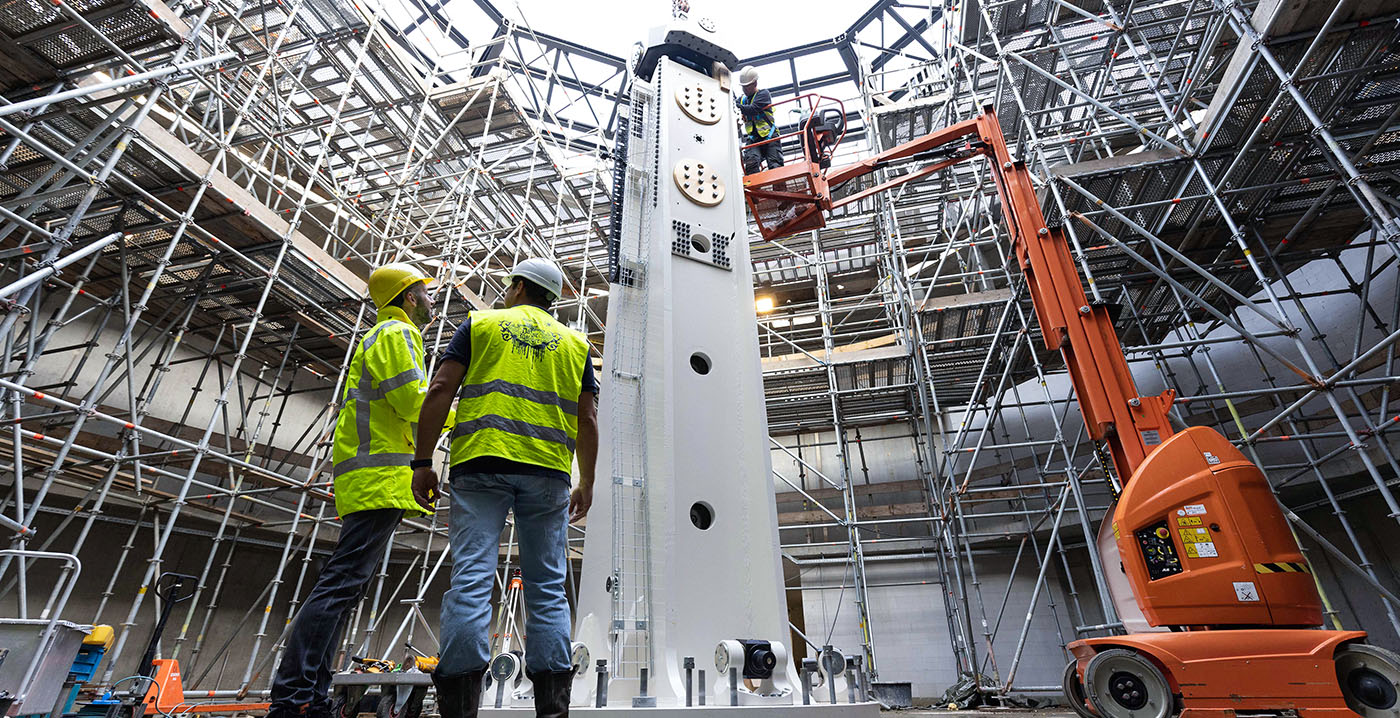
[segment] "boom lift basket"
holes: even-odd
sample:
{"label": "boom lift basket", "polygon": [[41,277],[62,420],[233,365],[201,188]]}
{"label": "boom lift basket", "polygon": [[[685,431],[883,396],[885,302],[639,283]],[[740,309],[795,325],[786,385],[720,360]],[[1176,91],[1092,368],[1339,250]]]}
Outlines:
{"label": "boom lift basket", "polygon": [[797,139],[803,156],[798,162],[745,176],[744,182],[746,201],[763,237],[771,239],[825,227],[825,213],[831,209],[831,199],[825,171],[829,167],[836,148],[845,136],[845,111],[841,101],[815,94],[805,94],[774,104],[774,108],[789,103],[797,104],[801,117],[796,128],[772,138],[743,146],[745,150],[791,138]]}

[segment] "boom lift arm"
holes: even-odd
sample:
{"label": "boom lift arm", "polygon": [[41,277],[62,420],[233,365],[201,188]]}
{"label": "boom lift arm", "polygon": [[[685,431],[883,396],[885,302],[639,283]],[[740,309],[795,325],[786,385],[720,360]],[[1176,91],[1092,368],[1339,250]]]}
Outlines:
{"label": "boom lift arm", "polygon": [[[1175,433],[1167,417],[1175,394],[1139,395],[1107,307],[1088,300],[1063,231],[1047,226],[1030,172],[1008,149],[993,110],[848,165],[828,169],[845,128],[817,110],[821,97],[795,132],[803,153],[799,162],[744,177],[747,202],[764,240],[822,228],[827,212],[975,158],[985,157],[1002,204],[1004,218],[1047,348],[1062,352],[1090,437],[1107,444],[1122,490],[1100,529],[1097,545],[1116,609],[1128,634],[1076,640],[1067,647],[1075,658],[1066,668],[1064,689],[1071,706],[1085,718],[1228,718],[1242,711],[1313,716],[1400,718],[1400,655],[1364,643],[1365,632],[1311,630],[1322,623],[1321,602],[1308,565],[1263,472],[1213,428],[1195,426]],[[833,189],[879,168],[927,159],[927,164],[862,191],[834,200]]]}
{"label": "boom lift arm", "polygon": [[[1012,248],[1025,277],[1047,348],[1062,351],[1091,436],[1108,444],[1117,470],[1125,478],[1131,475],[1153,449],[1173,433],[1167,416],[1174,394],[1169,391],[1159,396],[1139,397],[1107,307],[1092,304],[1085,293],[1062,230],[1048,228],[1027,167],[1010,156],[995,114],[989,109],[980,116],[925,135],[852,164],[821,172],[820,159],[807,156],[797,163],[745,177],[746,195],[764,237],[770,240],[823,226],[826,212],[932,174],[982,155],[988,158],[1012,237]],[[930,157],[930,163],[860,192],[834,201],[830,189],[894,163],[920,159]],[[790,188],[807,180],[812,188],[811,193],[795,193]],[[775,212],[773,204],[798,208]],[[823,134],[802,130],[803,135]]]}

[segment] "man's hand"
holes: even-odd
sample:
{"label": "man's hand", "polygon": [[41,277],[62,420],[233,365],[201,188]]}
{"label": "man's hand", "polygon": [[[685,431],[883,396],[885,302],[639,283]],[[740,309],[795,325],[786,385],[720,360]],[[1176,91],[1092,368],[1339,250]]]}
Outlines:
{"label": "man's hand", "polygon": [[569,506],[569,522],[575,522],[581,520],[587,515],[592,503],[593,487],[591,482],[585,484],[581,482],[571,491]]}
{"label": "man's hand", "polygon": [[430,513],[435,512],[436,508],[436,501],[439,495],[439,480],[435,470],[429,467],[414,469],[411,485],[413,496],[417,503]]}

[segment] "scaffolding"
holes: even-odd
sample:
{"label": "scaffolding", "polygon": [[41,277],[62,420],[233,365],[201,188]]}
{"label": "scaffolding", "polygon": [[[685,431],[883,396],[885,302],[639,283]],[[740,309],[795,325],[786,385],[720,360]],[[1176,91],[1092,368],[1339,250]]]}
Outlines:
{"label": "scaffolding", "polygon": [[[237,697],[263,690],[285,628],[336,530],[328,458],[342,368],[373,317],[362,279],[379,262],[409,259],[436,273],[440,320],[424,332],[432,363],[468,309],[488,307],[501,295],[504,271],[522,256],[550,256],[566,270],[559,319],[589,335],[599,358],[610,290],[613,151],[630,108],[625,60],[536,29],[487,2],[296,0],[13,0],[0,7],[0,300],[3,514],[13,548],[84,553],[98,528],[125,533],[112,561],[84,564],[79,591],[95,596],[92,620],[119,624],[106,681],[149,627],[148,590],[176,549],[194,550],[199,592],[161,644],[194,688]],[[834,38],[748,58],[778,100],[814,91],[843,101],[849,127],[837,165],[995,107],[1014,154],[1038,176],[1048,222],[1066,229],[1091,298],[1110,306],[1142,390],[1176,390],[1175,421],[1218,427],[1266,470],[1320,574],[1394,595],[1356,517],[1368,502],[1399,518],[1394,432],[1400,310],[1396,301],[1399,59],[1396,2],[1242,3],[1232,0],[969,0],[958,4],[876,1]],[[1022,664],[1033,633],[1053,625],[1052,645],[1118,629],[1091,538],[1121,481],[1085,434],[1058,354],[1044,352],[985,167],[972,163],[843,207],[822,229],[770,244],[750,233],[757,294],[774,302],[759,318],[783,553],[796,569],[791,591],[824,591],[799,577],[832,569],[855,608],[830,620],[849,621],[868,670],[898,678],[879,650],[896,632],[870,603],[869,565],[919,560],[938,589],[954,661],[991,696],[1059,690]],[[417,639],[428,628],[419,608],[444,563],[445,527],[438,516],[404,522],[342,644],[343,654]],[[38,614],[50,586],[33,557],[0,556],[0,592],[22,618]],[[279,556],[272,578],[248,605],[233,567],[252,548]],[[1400,634],[1399,606],[1384,600],[1384,616],[1357,616],[1330,594],[1329,622]],[[846,197],[909,169],[895,166],[836,190]],[[797,634],[817,649],[835,632],[809,622]],[[909,457],[894,480],[875,454]],[[251,634],[246,656],[228,652],[237,632]],[[237,625],[216,630],[216,618],[242,614]]]}
{"label": "scaffolding", "polygon": [[[603,131],[585,97],[616,92],[622,78],[585,85],[554,63],[560,49],[522,23],[501,22],[499,35],[468,49],[442,39],[458,35],[451,18],[438,13],[412,34],[401,8],[318,0],[176,3],[143,0],[70,4],[7,3],[0,13],[6,67],[0,116],[0,236],[6,261],[3,314],[6,507],[15,548],[54,547],[83,554],[96,523],[130,524],[129,536],[110,565],[88,565],[83,585],[102,596],[89,620],[119,625],[103,680],[110,681],[133,641],[145,641],[146,596],[175,544],[194,535],[204,539],[196,598],[163,643],[164,655],[185,659],[186,684],[242,696],[262,687],[299,599],[310,586],[309,568],[338,525],[330,495],[329,440],[345,363],[375,313],[364,301],[367,268],[386,261],[412,260],[436,273],[440,321],[425,333],[435,358],[468,308],[486,308],[502,294],[505,270],[523,256],[551,256],[567,268],[568,297],[557,307],[560,319],[600,340],[602,313],[589,303],[606,294],[604,235],[610,203]],[[405,521],[343,643],[345,656],[372,643],[390,605],[419,602],[445,559],[444,525],[433,517]],[[205,642],[220,604],[230,600],[234,555],[252,545],[281,551],[274,576],[228,636],[251,632],[251,651],[243,659]],[[33,557],[0,557],[14,611],[29,619]],[[143,575],[133,596],[116,593],[119,579],[134,571]],[[422,624],[407,614],[392,644]],[[155,537],[150,554],[137,541],[146,529]],[[273,607],[289,621],[273,626]]]}

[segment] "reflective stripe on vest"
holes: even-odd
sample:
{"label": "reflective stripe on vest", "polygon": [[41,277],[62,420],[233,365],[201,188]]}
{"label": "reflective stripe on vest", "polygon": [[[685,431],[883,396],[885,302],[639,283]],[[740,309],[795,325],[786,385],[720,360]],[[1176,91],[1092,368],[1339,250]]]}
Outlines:
{"label": "reflective stripe on vest", "polygon": [[[768,109],[760,111],[759,115],[753,122],[748,118],[743,119],[743,131],[746,136],[763,139],[769,138],[774,133],[775,125],[774,112],[770,105]],[[746,106],[752,105],[752,98],[743,95],[739,100],[740,104]]]}
{"label": "reflective stripe on vest", "polygon": [[457,422],[451,434],[451,462],[454,466],[480,456],[495,456],[570,473],[576,444],[578,421],[578,400],[589,349],[584,335],[567,328],[539,307],[523,305],[506,309],[471,313],[471,358],[458,393]]}
{"label": "reflective stripe on vest", "polygon": [[426,385],[421,335],[400,308],[390,307],[379,312],[378,322],[357,346],[348,371],[333,440],[333,471],[337,512],[341,515],[363,510],[385,508],[418,509],[411,493],[411,470],[408,465],[412,458],[416,417]]}

